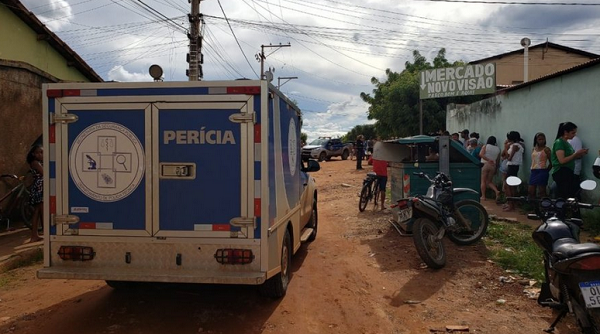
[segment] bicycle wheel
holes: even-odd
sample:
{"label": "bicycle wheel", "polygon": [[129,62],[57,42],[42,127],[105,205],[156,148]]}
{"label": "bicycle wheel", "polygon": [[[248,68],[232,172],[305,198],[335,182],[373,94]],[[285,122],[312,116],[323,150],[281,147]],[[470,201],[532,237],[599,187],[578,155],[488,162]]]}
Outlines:
{"label": "bicycle wheel", "polygon": [[[31,228],[32,220],[35,209],[27,200],[23,200],[21,204],[20,210],[21,216],[26,227]],[[38,226],[38,230],[42,230],[44,226]]]}
{"label": "bicycle wheel", "polygon": [[380,200],[380,194],[378,180],[376,180],[373,182],[373,186],[372,191],[374,195],[374,204],[375,208],[376,208]]}
{"label": "bicycle wheel", "polygon": [[362,212],[364,211],[371,197],[371,186],[370,188],[371,183],[366,183],[368,184],[363,185],[363,187],[360,194],[359,205],[359,211]]}
{"label": "bicycle wheel", "polygon": [[448,238],[457,245],[469,245],[474,243],[481,239],[486,232],[489,224],[489,218],[486,210],[481,204],[473,200],[468,199],[457,202],[454,216],[456,220],[456,227],[447,233]]}

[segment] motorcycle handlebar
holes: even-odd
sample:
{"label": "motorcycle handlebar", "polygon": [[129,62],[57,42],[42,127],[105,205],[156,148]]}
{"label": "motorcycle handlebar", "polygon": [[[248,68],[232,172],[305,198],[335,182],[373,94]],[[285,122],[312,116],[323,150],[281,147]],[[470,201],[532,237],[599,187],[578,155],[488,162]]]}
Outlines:
{"label": "motorcycle handlebar", "polygon": [[[573,207],[576,207],[586,209],[592,209],[596,207],[600,207],[600,205],[596,204],[592,204],[577,202],[577,200],[575,199],[570,199],[565,202],[565,203]],[[513,201],[527,203],[536,203],[536,204],[540,202],[540,199],[529,199],[529,198],[525,196],[521,196],[519,197],[506,197],[507,202],[508,201]]]}
{"label": "motorcycle handlebar", "polygon": [[446,186],[447,186],[451,185],[450,181],[447,176],[443,173],[442,172],[438,172],[435,177],[432,178],[432,177],[427,174],[423,172],[413,172],[413,175],[418,176],[418,177],[427,179],[430,183],[434,183],[439,184]]}

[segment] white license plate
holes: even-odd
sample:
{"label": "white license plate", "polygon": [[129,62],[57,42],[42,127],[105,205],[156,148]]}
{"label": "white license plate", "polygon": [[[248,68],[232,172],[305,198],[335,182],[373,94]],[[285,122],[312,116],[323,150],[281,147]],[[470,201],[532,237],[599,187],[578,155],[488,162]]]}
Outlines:
{"label": "white license plate", "polygon": [[403,222],[408,220],[412,218],[412,208],[410,207],[407,208],[399,210],[398,215],[398,222]]}
{"label": "white license plate", "polygon": [[600,308],[600,281],[592,281],[588,282],[579,282],[579,286],[587,308]]}

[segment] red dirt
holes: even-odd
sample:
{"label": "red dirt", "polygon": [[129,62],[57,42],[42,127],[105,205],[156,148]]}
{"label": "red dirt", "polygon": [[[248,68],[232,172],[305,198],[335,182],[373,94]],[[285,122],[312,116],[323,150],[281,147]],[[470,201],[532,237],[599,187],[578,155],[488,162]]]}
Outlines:
{"label": "red dirt", "polygon": [[[517,283],[501,283],[498,277],[510,275],[487,260],[484,243],[461,248],[446,242],[449,257],[446,267],[437,271],[424,268],[409,237],[401,237],[389,224],[390,214],[376,211],[370,206],[361,214],[357,208],[357,193],[367,170],[355,171],[355,161],[334,160],[321,163],[322,170],[314,173],[319,189],[319,234],[316,241],[302,247],[293,260],[293,274],[287,294],[283,299],[274,301],[260,297],[253,286],[178,285],[153,287],[125,293],[113,290],[100,281],[37,280],[34,273],[41,265],[20,268],[3,274],[0,278],[0,333],[48,334],[115,333],[285,333],[294,334],[319,333],[444,333],[447,326],[461,326],[473,333],[540,333],[549,326],[555,315],[551,310],[540,307],[523,293],[524,287]],[[560,324],[554,333],[560,334],[578,332],[569,318]]]}

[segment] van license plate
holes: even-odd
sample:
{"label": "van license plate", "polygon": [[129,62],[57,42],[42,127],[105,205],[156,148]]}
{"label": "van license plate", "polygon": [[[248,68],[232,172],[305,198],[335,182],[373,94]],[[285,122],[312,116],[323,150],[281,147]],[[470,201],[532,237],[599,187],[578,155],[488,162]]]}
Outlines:
{"label": "van license plate", "polygon": [[398,211],[398,222],[404,222],[412,218],[412,208],[410,207]]}
{"label": "van license plate", "polygon": [[600,281],[592,281],[588,282],[579,282],[579,286],[587,308],[600,308]]}

